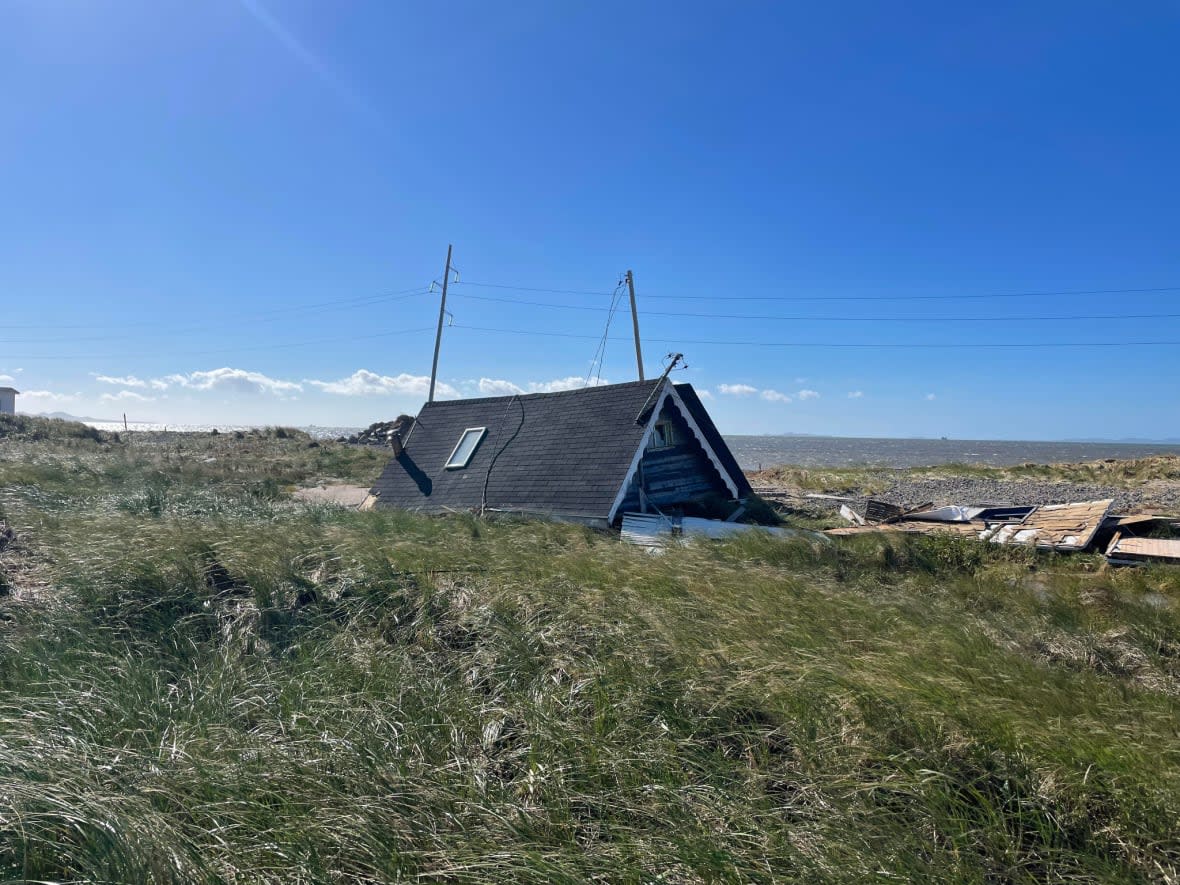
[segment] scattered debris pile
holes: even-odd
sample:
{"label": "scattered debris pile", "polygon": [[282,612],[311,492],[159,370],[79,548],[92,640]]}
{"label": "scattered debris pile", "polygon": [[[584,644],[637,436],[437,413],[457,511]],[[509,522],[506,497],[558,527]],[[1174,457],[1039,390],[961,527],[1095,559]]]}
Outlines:
{"label": "scattered debris pile", "polygon": [[404,442],[415,419],[407,414],[402,414],[391,421],[374,423],[359,433],[339,440],[347,443],[394,448],[398,448],[397,438]]}
{"label": "scattered debris pile", "polygon": [[1110,514],[1114,499],[1061,504],[978,506],[952,505],[934,508],[929,504],[906,508],[888,502],[868,500],[862,514],[845,504],[840,507],[840,514],[852,525],[828,530],[828,535],[843,536],[882,531],[926,534],[950,533],[998,544],[1020,544],[1062,551],[1102,550],[1110,563],[1131,564],[1152,561],[1180,563],[1180,518],[1144,513],[1122,515]]}

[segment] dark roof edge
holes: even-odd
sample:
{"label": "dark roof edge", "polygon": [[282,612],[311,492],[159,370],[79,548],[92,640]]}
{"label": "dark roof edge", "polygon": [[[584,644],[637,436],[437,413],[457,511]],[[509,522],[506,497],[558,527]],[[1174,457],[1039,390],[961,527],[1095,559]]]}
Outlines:
{"label": "dark roof edge", "polygon": [[515,399],[532,399],[567,396],[583,394],[590,391],[613,389],[631,386],[656,385],[657,380],[645,380],[606,385],[607,384],[565,390],[528,393],[511,394],[489,397],[445,399],[423,404],[422,409],[428,407],[438,407],[472,403],[488,404],[500,402],[508,402]]}
{"label": "dark roof edge", "polygon": [[692,385],[687,383],[675,384],[676,389],[682,400],[692,413],[702,432],[708,439],[718,459],[724,465],[738,486],[742,497],[749,496],[753,491],[745,474],[736,460],[724,439]]}

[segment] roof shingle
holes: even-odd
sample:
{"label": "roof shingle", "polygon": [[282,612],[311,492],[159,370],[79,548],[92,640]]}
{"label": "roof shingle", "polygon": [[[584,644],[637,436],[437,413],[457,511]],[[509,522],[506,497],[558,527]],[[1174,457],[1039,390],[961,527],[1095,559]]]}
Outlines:
{"label": "roof shingle", "polygon": [[[403,453],[389,463],[373,489],[380,506],[429,511],[486,507],[602,519],[606,519],[631,466],[647,424],[635,421],[660,381],[645,381],[550,393],[426,403],[416,420]],[[443,466],[465,428],[486,426],[487,432],[465,468],[446,470]]]}

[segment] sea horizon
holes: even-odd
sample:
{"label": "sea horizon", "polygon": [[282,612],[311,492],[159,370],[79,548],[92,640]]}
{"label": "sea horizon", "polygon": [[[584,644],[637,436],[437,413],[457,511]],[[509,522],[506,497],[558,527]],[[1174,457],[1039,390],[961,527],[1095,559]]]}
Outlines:
{"label": "sea horizon", "polygon": [[[785,464],[814,467],[872,466],[894,468],[918,467],[960,463],[1006,466],[1027,463],[1050,463],[1137,458],[1152,455],[1180,455],[1180,442],[1161,440],[1023,440],[910,437],[867,437],[799,434],[762,435],[722,433],[743,471]],[[221,423],[179,424],[137,421],[106,421],[82,419],[82,423],[109,432],[137,432],[218,433],[247,432],[277,425]],[[346,438],[365,429],[359,426],[287,425],[319,439]]]}

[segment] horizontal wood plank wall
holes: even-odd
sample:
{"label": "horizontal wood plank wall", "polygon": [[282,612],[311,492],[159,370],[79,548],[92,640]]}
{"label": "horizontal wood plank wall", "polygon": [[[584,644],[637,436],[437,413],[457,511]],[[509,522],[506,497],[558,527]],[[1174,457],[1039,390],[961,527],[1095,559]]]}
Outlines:
{"label": "horizontal wood plank wall", "polygon": [[660,508],[670,507],[698,499],[710,493],[719,493],[727,497],[731,496],[723,480],[675,405],[669,400],[661,411],[658,420],[672,422],[679,442],[675,446],[646,452],[641,460],[640,466],[619,509],[619,513],[638,511],[640,507],[639,484],[641,480],[648,501]]}

